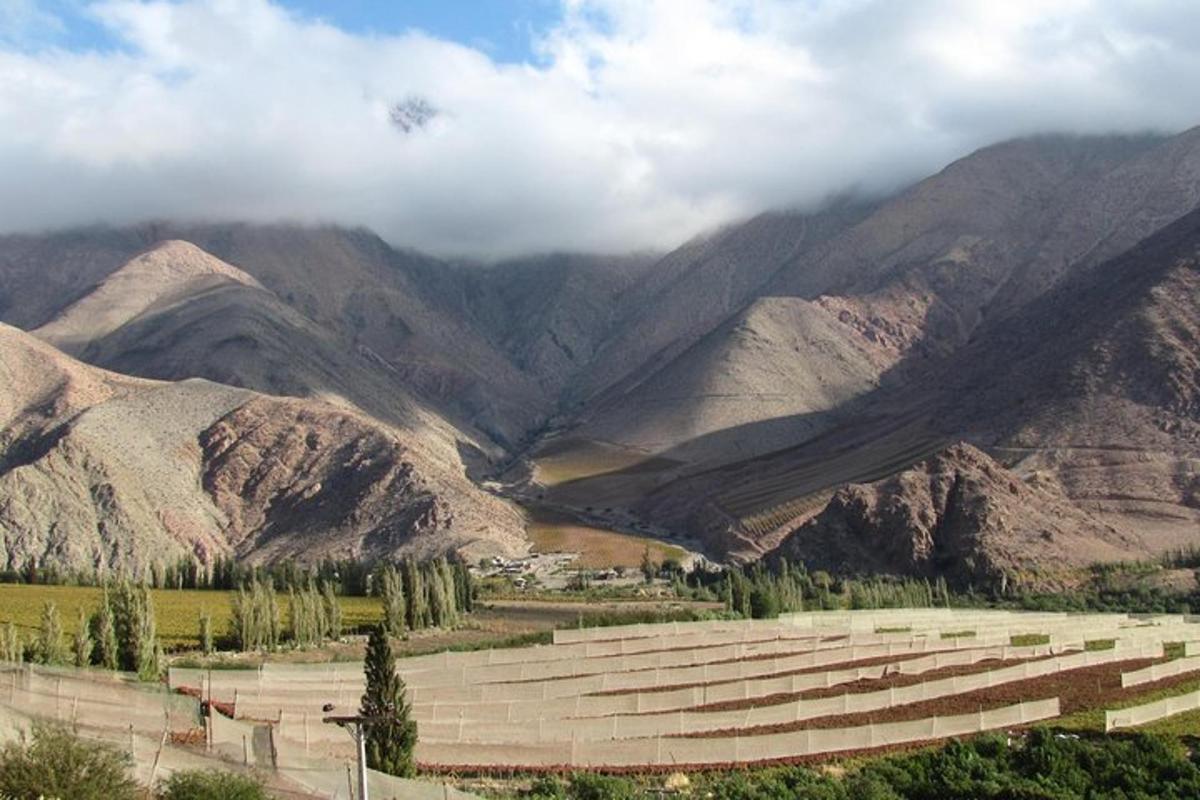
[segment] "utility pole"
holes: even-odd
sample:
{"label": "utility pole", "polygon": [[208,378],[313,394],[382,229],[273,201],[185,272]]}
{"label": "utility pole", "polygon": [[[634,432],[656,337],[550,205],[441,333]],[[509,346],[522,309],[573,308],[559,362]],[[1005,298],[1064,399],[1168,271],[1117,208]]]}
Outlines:
{"label": "utility pole", "polygon": [[[358,800],[369,800],[367,774],[366,743],[367,726],[375,723],[389,721],[389,717],[377,716],[348,715],[350,716],[324,716],[322,722],[329,724],[335,724],[347,730],[356,745],[358,786]],[[333,704],[329,704],[323,707],[324,712],[333,711]]]}

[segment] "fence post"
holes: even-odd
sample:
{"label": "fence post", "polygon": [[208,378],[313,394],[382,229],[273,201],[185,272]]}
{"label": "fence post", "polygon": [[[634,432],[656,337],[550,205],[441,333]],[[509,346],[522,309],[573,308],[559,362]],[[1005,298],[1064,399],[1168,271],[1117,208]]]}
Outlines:
{"label": "fence post", "polygon": [[162,752],[165,746],[169,734],[169,730],[164,730],[157,750],[153,761],[150,774],[149,784],[152,788],[155,783],[155,779]]}

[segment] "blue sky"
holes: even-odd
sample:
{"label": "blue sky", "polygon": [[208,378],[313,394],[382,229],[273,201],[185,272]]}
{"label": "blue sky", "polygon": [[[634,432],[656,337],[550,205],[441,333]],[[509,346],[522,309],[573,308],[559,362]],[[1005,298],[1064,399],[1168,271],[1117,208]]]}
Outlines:
{"label": "blue sky", "polygon": [[[507,63],[536,61],[538,57],[531,48],[535,34],[551,27],[561,19],[561,4],[556,0],[339,0],[285,0],[279,4],[308,18],[322,20],[349,32],[366,35],[390,35],[418,29],[439,38],[466,45],[485,53],[495,61]],[[108,30],[94,20],[87,12],[88,0],[0,0],[0,41],[28,50],[50,45],[75,50],[110,50],[120,46]]]}
{"label": "blue sky", "polygon": [[341,0],[337,2],[321,2],[317,0],[292,0],[283,4],[308,16],[323,19],[351,32],[391,34],[417,28],[439,37],[471,46],[489,54],[494,60],[507,62],[535,60],[530,48],[534,32],[551,27],[560,18],[560,6],[557,0],[399,0],[392,2],[365,0]]}

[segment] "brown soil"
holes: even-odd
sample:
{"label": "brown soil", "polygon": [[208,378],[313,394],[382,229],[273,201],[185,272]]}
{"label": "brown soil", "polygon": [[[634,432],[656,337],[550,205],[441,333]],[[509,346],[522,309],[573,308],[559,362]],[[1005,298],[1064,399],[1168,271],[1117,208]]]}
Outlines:
{"label": "brown soil", "polygon": [[1120,674],[1157,663],[1162,659],[1138,659],[1094,666],[1012,683],[957,695],[868,712],[823,717],[777,725],[687,734],[682,738],[717,738],[730,735],[749,736],[813,729],[854,727],[876,723],[918,720],[936,716],[951,716],[998,708],[1019,703],[1056,697],[1060,699],[1062,716],[1083,710],[1105,706],[1114,702],[1140,696],[1150,691],[1194,681],[1195,675],[1176,676],[1156,683],[1128,689],[1121,689]]}
{"label": "brown soil", "polygon": [[865,679],[839,685],[808,690],[798,693],[782,693],[744,700],[736,700],[710,704],[689,709],[693,711],[712,712],[738,710],[775,705],[807,699],[817,699],[834,696],[863,693],[891,688],[899,688],[929,681],[964,675],[974,674],[1040,660],[1044,657],[1025,659],[989,660],[974,664],[949,666],[918,674],[891,674],[879,679]]}
{"label": "brown soil", "polygon": [[[773,678],[829,671],[833,669],[848,669],[909,661],[944,651],[930,651],[921,653],[907,654],[903,656],[881,656],[853,661],[822,665],[759,676],[763,678]],[[591,693],[585,696],[608,696],[641,693],[655,693],[711,685],[719,685],[738,682],[743,678],[717,681],[698,682],[650,687],[639,689],[618,689]]]}

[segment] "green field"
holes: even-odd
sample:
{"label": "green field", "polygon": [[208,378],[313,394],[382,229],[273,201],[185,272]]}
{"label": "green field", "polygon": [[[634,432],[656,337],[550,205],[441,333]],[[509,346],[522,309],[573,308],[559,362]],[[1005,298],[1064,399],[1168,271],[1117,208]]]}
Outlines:
{"label": "green field", "polygon": [[[21,630],[23,638],[28,641],[39,628],[44,603],[50,601],[57,605],[66,635],[73,635],[77,629],[78,613],[82,607],[89,616],[97,607],[101,593],[100,588],[90,587],[14,584],[1,584],[0,589],[0,624],[14,622]],[[228,635],[233,592],[189,590],[152,590],[159,636],[167,649],[184,649],[198,645],[199,614],[203,609],[212,615],[214,631],[217,637]],[[348,630],[380,620],[382,615],[378,598],[342,597],[343,625]],[[287,593],[280,593],[279,598],[282,617],[286,625],[289,609]]]}

